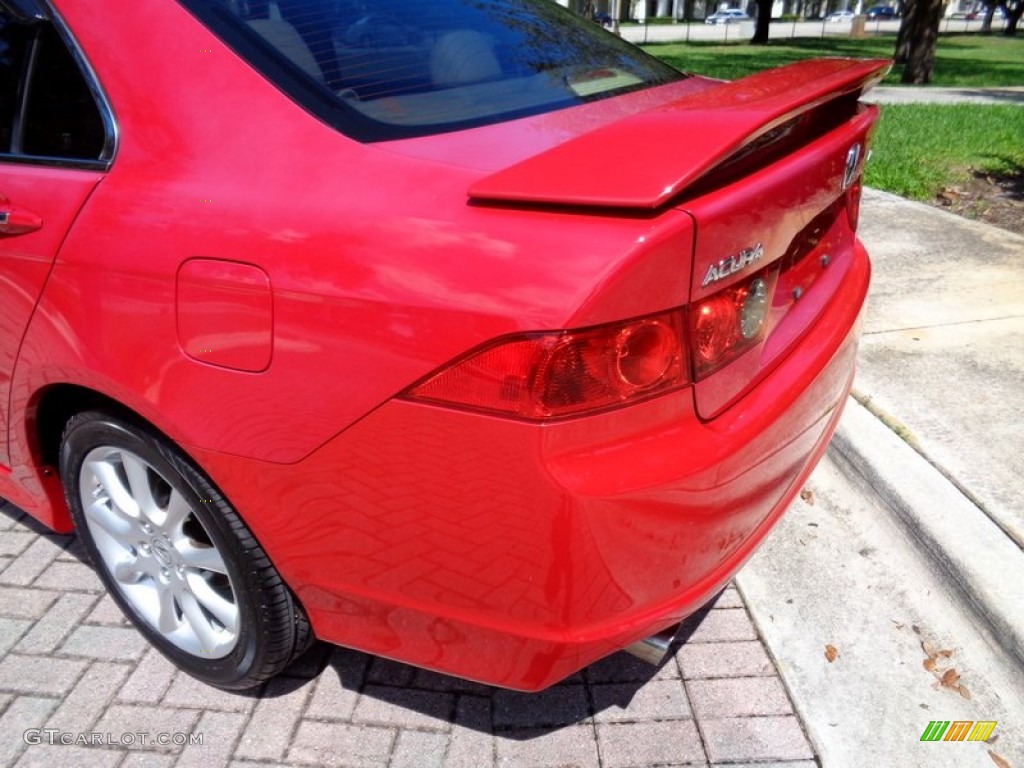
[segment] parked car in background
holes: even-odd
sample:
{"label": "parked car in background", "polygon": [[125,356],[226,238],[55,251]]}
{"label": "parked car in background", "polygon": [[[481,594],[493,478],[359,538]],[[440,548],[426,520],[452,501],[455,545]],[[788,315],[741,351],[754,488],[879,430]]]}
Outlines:
{"label": "parked car in background", "polygon": [[648,648],[720,592],[773,528],[825,451],[851,387],[870,265],[856,234],[864,164],[878,109],[857,99],[886,73],[887,61],[809,60],[728,83],[677,71],[554,3],[529,0],[377,0],[370,15],[319,0],[224,3],[220,0],[0,0],[0,491],[0,495],[54,531],[75,534],[116,604],[153,645],[188,674],[226,690],[252,688],[279,673],[316,638],[454,675],[521,690],[543,689],[620,648]]}
{"label": "parked car in background", "polygon": [[611,15],[605,12],[595,11],[592,16],[593,21],[605,27],[609,27],[613,26],[613,19]]}
{"label": "parked car in background", "polygon": [[848,10],[843,10],[834,12],[826,17],[826,21],[833,23],[843,23],[852,21],[856,14]]}
{"label": "parked car in background", "polygon": [[887,6],[874,6],[867,11],[866,15],[868,19],[879,20],[897,19],[899,16],[897,9]]}
{"label": "parked car in background", "polygon": [[739,9],[730,9],[717,12],[705,18],[705,23],[710,25],[731,24],[753,21],[753,19]]}

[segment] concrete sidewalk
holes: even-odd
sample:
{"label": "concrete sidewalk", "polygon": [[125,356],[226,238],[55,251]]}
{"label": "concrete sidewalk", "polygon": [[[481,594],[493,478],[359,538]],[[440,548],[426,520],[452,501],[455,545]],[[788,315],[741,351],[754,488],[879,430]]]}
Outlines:
{"label": "concrete sidewalk", "polygon": [[984,88],[917,86],[878,86],[865,94],[863,101],[881,104],[1004,104],[1024,106],[1024,86]]}
{"label": "concrete sidewalk", "polygon": [[[775,658],[824,765],[872,768],[880,764],[907,766],[993,766],[988,749],[1017,766],[1024,764],[1024,453],[1024,237],[884,193],[868,190],[863,203],[861,235],[872,254],[874,269],[855,390],[827,458],[771,539],[739,576],[738,583]],[[947,749],[918,741],[929,720],[998,721],[992,744],[959,744]],[[826,643],[840,649],[835,664],[823,658]]]}

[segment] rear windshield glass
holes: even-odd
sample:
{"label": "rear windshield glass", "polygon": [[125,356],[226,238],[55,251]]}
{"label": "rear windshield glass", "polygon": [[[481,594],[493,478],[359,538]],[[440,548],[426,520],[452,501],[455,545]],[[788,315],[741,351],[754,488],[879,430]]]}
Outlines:
{"label": "rear windshield glass", "polygon": [[376,141],[449,131],[549,111],[676,80],[684,76],[596,25],[571,13],[550,0],[298,0],[180,0],[188,8],[257,69],[308,110],[359,141]]}

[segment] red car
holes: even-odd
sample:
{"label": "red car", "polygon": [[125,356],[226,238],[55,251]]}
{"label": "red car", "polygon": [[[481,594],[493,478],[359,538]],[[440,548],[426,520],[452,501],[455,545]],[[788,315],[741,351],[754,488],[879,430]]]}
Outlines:
{"label": "red car", "polygon": [[253,687],[281,670],[315,638],[457,675],[522,690],[540,690],[603,656],[673,627],[722,589],[776,522],[827,446],[851,380],[870,263],[855,235],[865,150],[878,113],[857,98],[884,74],[885,61],[811,61],[727,83],[677,72],[548,0],[377,0],[371,15],[336,0],[92,0],[1,0],[0,19],[0,494],[58,532],[76,531],[114,599],[148,639],[187,673],[226,689]]}

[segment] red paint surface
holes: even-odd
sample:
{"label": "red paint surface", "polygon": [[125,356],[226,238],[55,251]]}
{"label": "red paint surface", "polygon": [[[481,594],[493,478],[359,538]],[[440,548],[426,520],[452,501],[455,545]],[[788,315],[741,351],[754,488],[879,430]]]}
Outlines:
{"label": "red paint surface", "polygon": [[[620,154],[605,174],[570,160],[577,141],[592,147],[625,130],[654,154],[672,135],[737,130],[716,140],[718,159],[769,123],[835,90],[853,90],[874,76],[877,65],[807,65],[818,79],[799,97],[788,74],[723,87],[702,79],[471,131],[367,147],[345,138],[292,104],[173,2],[103,3],[58,2],[114,108],[120,135],[116,158],[107,174],[0,167],[0,193],[57,226],[0,243],[3,300],[17,310],[0,324],[0,384],[11,395],[0,450],[0,493],[59,531],[70,526],[55,480],[43,466],[36,430],[38,405],[51,387],[70,383],[99,393],[138,413],[185,449],[237,507],[309,613],[320,638],[459,675],[522,689],[537,689],[694,611],[732,577],[794,496],[827,444],[852,377],[859,314],[868,282],[868,263],[844,216],[836,220],[831,272],[792,274],[809,285],[806,302],[774,307],[773,329],[752,363],[742,358],[695,386],[616,411],[541,426],[396,399],[406,388],[472,349],[504,334],[589,326],[685,306],[699,296],[706,267],[761,240],[770,262],[811,218],[840,198],[836,164],[874,122],[871,110],[744,179],[688,198],[672,195],[710,168],[687,149],[655,173],[646,149],[635,163]],[[649,206],[645,213],[570,207],[550,210],[469,204],[466,192],[509,184],[524,177],[542,196],[508,195],[512,199]],[[243,298],[224,296],[232,267],[204,290],[186,265],[197,258],[245,266]],[[272,288],[272,355],[266,355],[267,297],[259,273]],[[156,29],[173,29],[158,45],[137,45]],[[184,334],[179,275],[186,273]],[[204,361],[203,349],[220,349],[226,357]]]}

